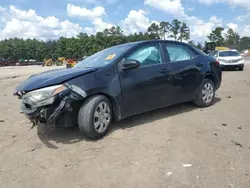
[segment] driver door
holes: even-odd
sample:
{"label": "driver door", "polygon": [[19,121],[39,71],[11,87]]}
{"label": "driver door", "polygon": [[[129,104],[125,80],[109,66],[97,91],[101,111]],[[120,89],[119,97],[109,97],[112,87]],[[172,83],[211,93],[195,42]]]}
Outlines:
{"label": "driver door", "polygon": [[166,98],[168,97],[169,89],[169,68],[167,63],[163,63],[162,57],[162,51],[160,46],[158,42],[153,43],[145,44],[137,48],[131,53],[126,57],[125,57],[123,61],[130,59],[140,62],[140,67],[135,69],[125,70],[121,70],[119,73],[119,77],[123,94],[123,113],[125,117],[140,113],[147,111],[166,105]]}

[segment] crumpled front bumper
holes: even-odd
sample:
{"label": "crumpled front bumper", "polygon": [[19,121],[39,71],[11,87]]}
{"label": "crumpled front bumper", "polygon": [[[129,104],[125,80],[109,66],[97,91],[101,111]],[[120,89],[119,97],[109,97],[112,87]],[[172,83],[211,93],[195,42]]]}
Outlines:
{"label": "crumpled front bumper", "polygon": [[59,105],[56,106],[54,105],[44,107],[36,108],[30,106],[23,101],[22,101],[21,105],[21,109],[24,113],[27,118],[34,124],[41,125],[39,124],[44,124],[52,126],[55,126],[57,119],[61,114],[67,110],[65,107],[66,101],[64,100],[62,100]]}
{"label": "crumpled front bumper", "polygon": [[83,96],[82,91],[76,90],[74,91],[68,88],[68,92],[60,93],[56,98],[53,104],[45,106],[39,107],[35,107],[31,105],[33,104],[28,104],[27,101],[23,100],[21,102],[21,109],[26,117],[34,124],[32,125],[44,125],[52,127],[58,126],[67,127],[73,126],[76,122],[79,108],[81,103],[78,102],[81,101],[87,96]]}

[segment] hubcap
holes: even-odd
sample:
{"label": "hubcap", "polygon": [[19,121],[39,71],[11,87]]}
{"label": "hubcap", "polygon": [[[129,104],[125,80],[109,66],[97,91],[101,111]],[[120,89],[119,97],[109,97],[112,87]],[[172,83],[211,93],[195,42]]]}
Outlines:
{"label": "hubcap", "polygon": [[209,103],[213,100],[214,94],[214,89],[212,84],[210,83],[206,83],[203,88],[202,91],[202,98],[205,103]]}
{"label": "hubcap", "polygon": [[96,108],[94,113],[94,117],[93,122],[94,120],[94,126],[95,130],[99,133],[103,133],[107,128],[111,120],[111,113],[109,105],[105,102],[101,102]]}

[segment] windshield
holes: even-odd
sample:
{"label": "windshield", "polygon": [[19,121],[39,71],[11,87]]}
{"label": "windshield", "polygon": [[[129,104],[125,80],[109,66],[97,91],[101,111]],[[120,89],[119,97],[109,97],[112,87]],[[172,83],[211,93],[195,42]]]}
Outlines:
{"label": "windshield", "polygon": [[90,68],[103,67],[111,63],[117,59],[120,55],[130,48],[131,45],[118,45],[120,46],[116,46],[109,48],[105,49],[94,54],[81,61],[74,66],[74,67],[79,68],[85,68],[83,67]]}
{"label": "windshield", "polygon": [[221,57],[235,56],[240,56],[239,52],[235,51],[222,51],[224,52],[220,52],[219,55]]}

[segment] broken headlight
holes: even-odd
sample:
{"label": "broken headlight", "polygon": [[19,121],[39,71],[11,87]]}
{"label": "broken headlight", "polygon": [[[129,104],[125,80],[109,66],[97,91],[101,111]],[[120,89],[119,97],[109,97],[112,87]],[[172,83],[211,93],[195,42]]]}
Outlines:
{"label": "broken headlight", "polygon": [[55,85],[57,86],[52,86],[40,89],[33,91],[30,92],[25,95],[24,95],[22,99],[28,103],[28,104],[32,104],[33,106],[38,107],[48,105],[53,103],[55,99],[55,95],[56,95],[62,92],[67,89],[67,87],[63,85]]}

